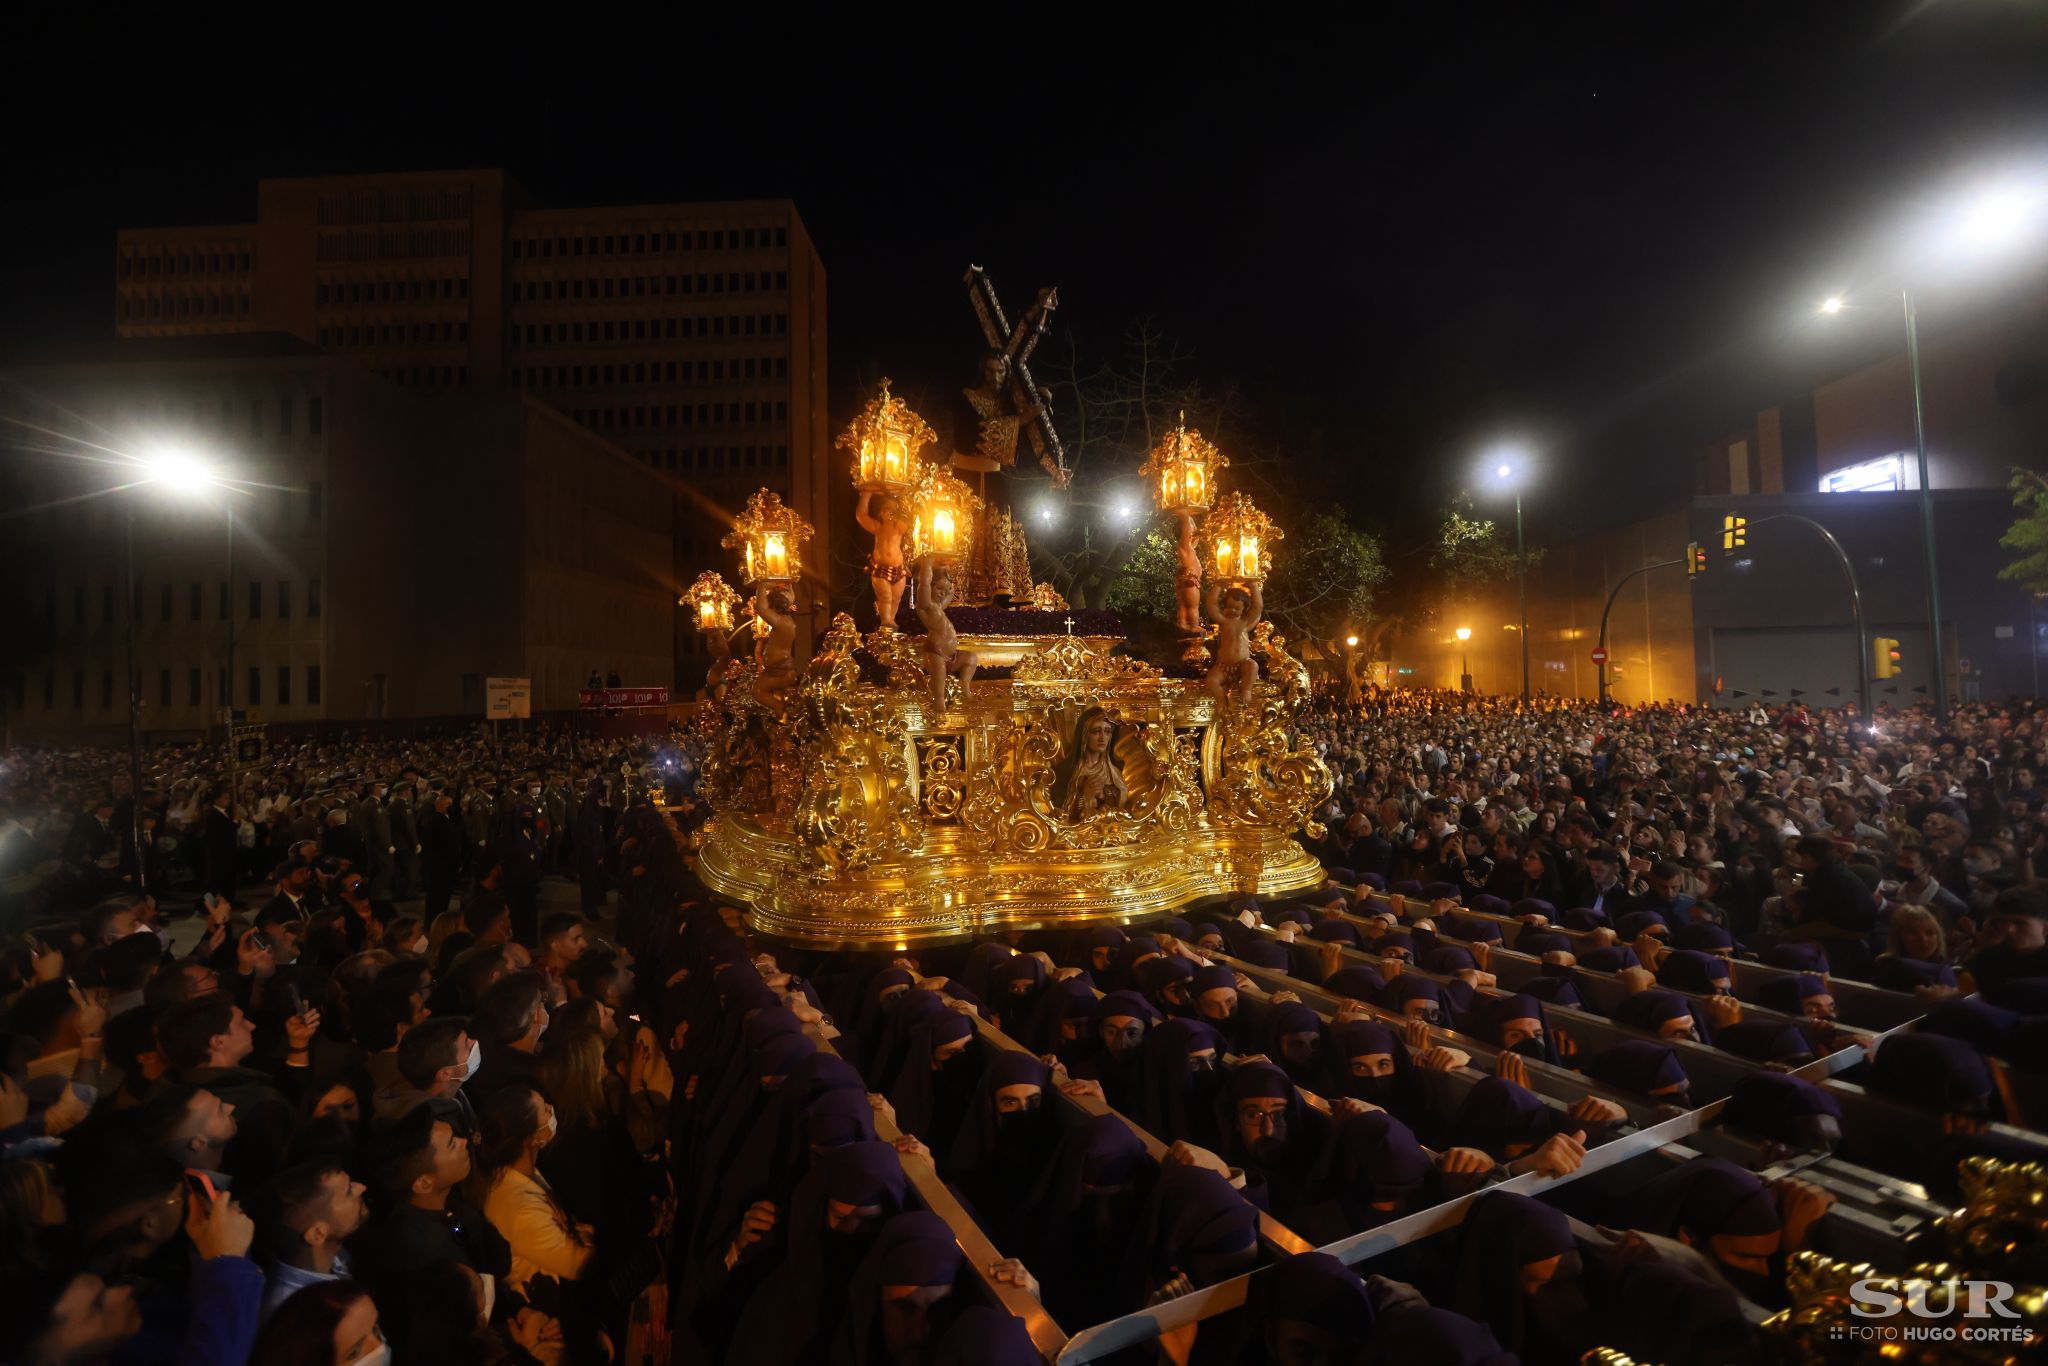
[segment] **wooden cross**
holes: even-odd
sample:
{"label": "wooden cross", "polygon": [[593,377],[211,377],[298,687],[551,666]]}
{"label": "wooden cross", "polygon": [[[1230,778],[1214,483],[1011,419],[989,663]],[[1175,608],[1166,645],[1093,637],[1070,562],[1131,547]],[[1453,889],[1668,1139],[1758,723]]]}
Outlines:
{"label": "wooden cross", "polygon": [[1048,327],[1050,313],[1058,307],[1056,288],[1042,289],[1013,329],[1003,311],[993,285],[983,267],[970,264],[964,280],[989,347],[1009,361],[1009,394],[1034,450],[1056,489],[1065,488],[1071,478],[1062,444],[1051,422],[1048,403],[1029,370],[1027,361]]}

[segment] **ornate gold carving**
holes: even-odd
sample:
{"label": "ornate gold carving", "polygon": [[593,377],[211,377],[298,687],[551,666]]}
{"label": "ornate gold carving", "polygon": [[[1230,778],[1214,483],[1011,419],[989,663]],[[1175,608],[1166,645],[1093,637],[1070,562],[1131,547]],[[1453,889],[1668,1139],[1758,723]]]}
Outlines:
{"label": "ornate gold carving", "polygon": [[921,738],[917,741],[920,761],[920,783],[924,812],[928,820],[944,823],[954,823],[960,815],[965,799],[966,778],[961,736],[944,735]]}
{"label": "ornate gold carving", "polygon": [[1030,605],[1034,610],[1045,611],[1069,611],[1069,603],[1050,583],[1040,582],[1031,588],[1029,593]]}
{"label": "ornate gold carving", "polygon": [[[1763,1331],[1788,1348],[1792,1359],[1821,1363],[1863,1361],[1881,1356],[1949,1362],[2006,1362],[2024,1359],[2048,1342],[2048,1295],[2038,1286],[2014,1285],[2005,1306],[2016,1317],[1992,1320],[2002,1327],[2024,1327],[2032,1336],[2025,1342],[1959,1339],[1917,1343],[1906,1340],[1905,1330],[1979,1323],[1964,1317],[1972,1272],[1946,1263],[1923,1263],[1902,1274],[1886,1273],[1867,1263],[1850,1263],[1802,1250],[1791,1257],[1785,1279],[1793,1306],[1764,1322]],[[1868,1297],[1882,1292],[1900,1301],[1894,1313],[1871,1315]],[[1899,1335],[1889,1340],[1874,1335],[1887,1332]],[[1916,1313],[1915,1305],[1925,1305],[1927,1314]]]}

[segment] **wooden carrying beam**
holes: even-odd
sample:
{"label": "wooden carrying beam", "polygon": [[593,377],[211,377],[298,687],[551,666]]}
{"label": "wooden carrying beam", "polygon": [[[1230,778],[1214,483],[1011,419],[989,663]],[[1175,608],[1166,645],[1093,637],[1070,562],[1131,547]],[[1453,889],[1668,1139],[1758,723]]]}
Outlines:
{"label": "wooden carrying beam", "polygon": [[[995,1280],[989,1270],[1004,1257],[940,1177],[932,1161],[913,1153],[899,1153],[899,1159],[908,1181],[923,1206],[944,1220],[994,1303],[1023,1321],[1037,1351],[1050,1362],[1059,1358],[1069,1339],[1036,1297],[1022,1287]],[[879,1110],[874,1116],[877,1138],[892,1143],[902,1134],[889,1113]],[[829,1043],[812,1035],[821,1050],[837,1054]]]}
{"label": "wooden carrying beam", "polygon": [[[1155,1161],[1164,1162],[1170,1147],[1129,1117],[1116,1110],[1101,1099],[1092,1095],[1068,1096],[1061,1092],[1061,1098],[1084,1113],[1091,1115],[1110,1115],[1119,1120],[1137,1136]],[[1289,1254],[1312,1250],[1311,1244],[1264,1211],[1259,1211],[1260,1235],[1276,1249]],[[1028,1049],[979,1015],[970,1016],[982,1037],[993,1045],[1009,1051],[1030,1053]]]}

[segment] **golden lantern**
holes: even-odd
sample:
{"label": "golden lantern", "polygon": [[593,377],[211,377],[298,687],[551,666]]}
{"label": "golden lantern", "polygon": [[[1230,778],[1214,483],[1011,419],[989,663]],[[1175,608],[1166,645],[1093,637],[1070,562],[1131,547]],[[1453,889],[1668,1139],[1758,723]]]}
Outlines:
{"label": "golden lantern", "polygon": [[983,502],[963,480],[935,464],[924,465],[911,498],[913,557],[931,554],[937,563],[955,564],[966,558],[982,513]]}
{"label": "golden lantern", "polygon": [[1281,531],[1244,493],[1233,491],[1219,500],[1203,522],[1204,537],[1211,551],[1210,569],[1217,580],[1238,583],[1263,582],[1270,568],[1273,545],[1283,538]]}
{"label": "golden lantern", "polygon": [[1216,472],[1229,464],[1227,457],[1213,444],[1186,426],[1184,413],[1175,429],[1167,433],[1150,453],[1138,474],[1150,483],[1158,509],[1171,515],[1191,515],[1208,510],[1216,493]]}
{"label": "golden lantern", "polygon": [[741,514],[734,521],[734,529],[723,538],[724,547],[742,551],[742,576],[744,583],[792,583],[802,575],[802,547],[815,535],[814,529],[772,490],[760,489],[750,496]]}
{"label": "golden lantern", "polygon": [[700,574],[678,602],[692,607],[697,629],[705,633],[716,632],[730,634],[733,630],[733,611],[739,600],[739,595],[714,571],[707,570]]}
{"label": "golden lantern", "polygon": [[854,488],[866,492],[905,492],[919,481],[919,452],[936,441],[935,431],[901,399],[889,393],[889,379],[881,379],[879,390],[834,445],[854,452]]}

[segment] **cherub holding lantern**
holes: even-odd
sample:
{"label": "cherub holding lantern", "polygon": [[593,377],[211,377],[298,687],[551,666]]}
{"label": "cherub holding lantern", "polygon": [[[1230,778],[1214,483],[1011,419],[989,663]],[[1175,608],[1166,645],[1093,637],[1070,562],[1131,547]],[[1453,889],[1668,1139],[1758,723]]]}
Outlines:
{"label": "cherub holding lantern", "polygon": [[1240,704],[1249,703],[1259,672],[1252,654],[1252,632],[1263,616],[1263,591],[1257,579],[1240,584],[1225,585],[1219,581],[1212,581],[1207,594],[1207,611],[1217,628],[1215,659],[1205,678],[1205,690],[1218,700],[1233,690]]}
{"label": "cherub holding lantern", "polygon": [[858,524],[874,536],[874,547],[864,565],[872,586],[880,631],[893,631],[908,575],[904,546],[912,528],[910,515],[900,494],[892,490],[863,490],[855,513]]}
{"label": "cherub holding lantern", "polygon": [[767,630],[756,635],[755,658],[760,668],[751,690],[755,700],[780,716],[783,712],[787,697],[797,684],[793,653],[796,631],[793,596],[789,585],[780,582],[762,581],[757,587],[754,606],[760,620],[767,624]]}

